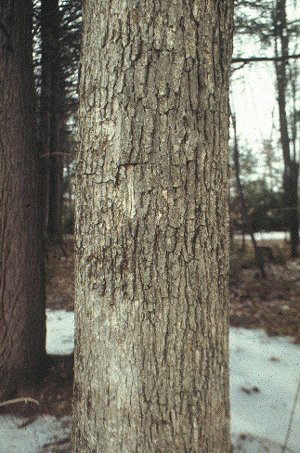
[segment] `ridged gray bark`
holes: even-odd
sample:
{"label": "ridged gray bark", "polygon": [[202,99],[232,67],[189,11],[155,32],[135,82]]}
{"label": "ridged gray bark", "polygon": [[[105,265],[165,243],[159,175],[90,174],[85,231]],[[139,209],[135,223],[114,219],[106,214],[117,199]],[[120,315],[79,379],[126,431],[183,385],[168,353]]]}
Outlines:
{"label": "ridged gray bark", "polygon": [[188,452],[225,453],[230,451],[229,425],[228,346],[228,210],[227,203],[228,83],[232,44],[232,0],[218,1],[90,0],[85,2],[80,88],[80,142],[77,169],[76,232],[76,326],[74,410],[74,452],[133,453],[179,453]]}

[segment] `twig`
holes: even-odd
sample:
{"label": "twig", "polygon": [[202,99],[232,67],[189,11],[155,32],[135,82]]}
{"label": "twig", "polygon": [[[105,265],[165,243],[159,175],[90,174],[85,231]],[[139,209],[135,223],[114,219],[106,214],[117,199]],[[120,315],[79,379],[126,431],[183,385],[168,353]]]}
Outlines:
{"label": "twig", "polygon": [[72,153],[66,152],[51,152],[53,153],[48,153],[42,154],[38,157],[41,158],[42,158],[54,156],[58,155],[59,156],[71,156],[75,157],[74,156]]}
{"label": "twig", "polygon": [[70,436],[67,437],[62,439],[54,442],[44,444],[43,446],[44,448],[47,447],[58,446],[62,445],[66,443],[69,443],[71,440]]}
{"label": "twig", "polygon": [[29,425],[35,421],[36,421],[37,417],[38,416],[33,416],[29,418],[28,418],[19,425],[18,424],[18,429],[22,429],[27,427]]}
{"label": "twig", "polygon": [[12,404],[23,402],[27,403],[30,402],[31,402],[38,405],[40,404],[39,401],[36,400],[32,398],[28,397],[24,397],[22,398],[18,398],[9,400],[2,402],[0,402],[0,407],[5,406]]}
{"label": "twig", "polygon": [[0,20],[0,28],[6,37],[7,39],[7,46],[8,50],[12,51],[13,49],[11,43],[11,39],[10,35],[7,30],[3,23]]}

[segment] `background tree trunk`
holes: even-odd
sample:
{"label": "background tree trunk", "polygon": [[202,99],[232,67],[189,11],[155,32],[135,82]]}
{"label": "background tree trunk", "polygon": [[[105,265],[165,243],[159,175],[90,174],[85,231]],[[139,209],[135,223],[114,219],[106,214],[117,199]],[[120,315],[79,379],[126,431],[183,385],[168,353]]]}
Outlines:
{"label": "background tree trunk", "polygon": [[228,212],[227,204],[228,80],[232,46],[232,0],[188,3],[180,0],[175,2],[133,1],[121,3],[112,0],[104,1],[87,0],[84,5],[84,23],[80,93],[80,126],[81,144],[78,158],[76,216],[76,328],[74,412],[74,452],[126,452],[160,453],[186,452],[225,453],[230,451],[228,368]]}
{"label": "background tree trunk", "polygon": [[50,151],[50,129],[51,125],[50,116],[51,90],[51,25],[52,3],[47,0],[41,0],[41,93],[40,100],[39,123],[39,129],[41,156],[42,188],[43,204],[42,202],[43,212],[43,230],[46,235],[48,221],[49,197],[49,173]]}
{"label": "background tree trunk", "polygon": [[45,303],[43,242],[41,225],[40,186],[38,163],[36,124],[36,109],[32,59],[32,19],[31,2],[21,0],[0,2],[0,16],[1,20],[0,39],[0,186],[1,193],[0,202],[0,253],[1,257],[0,274],[0,399],[12,391],[26,379],[38,377],[43,366],[45,357]]}
{"label": "background tree trunk", "polygon": [[61,19],[58,0],[42,0],[41,5],[42,54],[41,106],[40,115],[40,128],[42,149],[42,153],[44,168],[44,184],[45,224],[50,241],[62,243],[62,206],[63,184],[63,164],[61,140],[61,128],[63,121],[62,105],[64,96],[62,84],[62,71],[60,57],[60,43],[61,29],[60,25]]}
{"label": "background tree trunk", "polygon": [[260,252],[256,241],[251,221],[248,215],[247,208],[240,176],[239,151],[235,115],[231,114],[233,130],[234,130],[234,135],[233,158],[237,193],[240,201],[242,218],[243,222],[243,226],[242,230],[243,236],[242,250],[245,251],[245,232],[247,232],[251,237],[253,247],[255,255],[256,262],[261,272],[262,279],[267,277],[264,267],[264,258]]}

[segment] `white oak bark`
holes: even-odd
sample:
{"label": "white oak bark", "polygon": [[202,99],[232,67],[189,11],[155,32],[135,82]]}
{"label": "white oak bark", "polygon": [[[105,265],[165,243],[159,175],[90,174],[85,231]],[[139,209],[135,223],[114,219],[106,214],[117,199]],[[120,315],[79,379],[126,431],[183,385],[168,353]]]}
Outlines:
{"label": "white oak bark", "polygon": [[227,160],[228,124],[228,81],[232,42],[232,0],[219,1],[87,0],[84,7],[84,25],[80,90],[80,131],[81,143],[78,155],[76,217],[76,319],[74,426],[74,452],[153,453],[188,452],[225,453],[230,450],[229,429],[227,276],[228,272]]}

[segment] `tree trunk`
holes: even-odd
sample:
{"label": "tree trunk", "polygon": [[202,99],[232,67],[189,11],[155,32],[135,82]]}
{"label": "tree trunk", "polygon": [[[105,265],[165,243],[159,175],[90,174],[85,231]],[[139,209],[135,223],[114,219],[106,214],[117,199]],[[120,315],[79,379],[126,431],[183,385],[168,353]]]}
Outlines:
{"label": "tree trunk", "polygon": [[264,257],[260,252],[254,234],[253,227],[248,215],[247,210],[243,189],[240,176],[239,151],[237,135],[236,124],[236,120],[235,116],[231,114],[232,122],[234,133],[234,142],[233,157],[235,173],[236,183],[236,187],[240,202],[241,206],[241,211],[243,223],[243,228],[242,233],[243,237],[242,244],[242,250],[245,251],[245,229],[251,237],[255,257],[257,265],[260,270],[262,278],[266,278],[267,276],[264,267]]}
{"label": "tree trunk", "polygon": [[43,225],[43,230],[46,235],[48,220],[49,192],[49,178],[50,134],[50,113],[51,91],[51,7],[51,3],[47,0],[41,0],[41,91],[40,100],[39,123],[40,146],[41,156],[42,189]]}
{"label": "tree trunk", "polygon": [[0,187],[1,191],[0,206],[0,235],[1,239],[0,292],[0,393],[1,399],[10,393],[26,379],[38,377],[42,369],[46,355],[45,350],[45,337],[46,333],[45,320],[44,255],[41,222],[40,186],[38,162],[36,123],[36,109],[32,59],[32,18],[31,3],[24,0],[0,2],[1,27],[0,32],[0,106]]}
{"label": "tree trunk", "polygon": [[[283,154],[284,166],[283,186],[284,192],[284,199],[290,235],[291,251],[291,256],[295,258],[298,254],[299,236],[298,201],[298,186],[299,164],[291,158],[290,147],[290,141],[288,127],[286,108],[286,89],[287,83],[286,68],[287,60],[275,62],[278,97],[280,132],[282,150]],[[274,23],[275,45],[276,56],[279,56],[277,42],[278,37],[281,49],[281,56],[288,57],[288,36],[286,16],[286,0],[278,0],[276,4],[275,17]]]}
{"label": "tree trunk", "polygon": [[227,201],[228,83],[232,44],[232,1],[184,2],[127,1],[123,2],[87,0],[84,5],[84,23],[80,93],[80,128],[81,144],[78,156],[76,216],[76,324],[74,414],[74,452],[127,452],[160,453],[181,452],[226,453],[230,451],[229,425],[228,352],[228,216]]}
{"label": "tree trunk", "polygon": [[51,241],[62,245],[63,232],[62,223],[62,207],[63,185],[63,158],[62,154],[63,150],[61,133],[61,129],[63,121],[62,107],[61,102],[63,97],[63,93],[61,79],[61,70],[58,59],[53,70],[51,110],[50,153],[49,178],[49,202],[48,225],[48,236]]}
{"label": "tree trunk", "polygon": [[60,61],[60,16],[58,0],[42,0],[41,5],[42,54],[41,113],[41,122],[40,126],[42,150],[45,177],[44,182],[45,224],[47,228],[48,238],[52,241],[62,243],[62,218],[63,166],[61,140],[61,128],[63,116],[62,111],[63,100],[62,77]]}
{"label": "tree trunk", "polygon": [[49,171],[49,200],[48,223],[48,227],[47,229],[50,242],[58,244],[62,244],[63,240],[62,213],[63,180],[63,161],[60,131],[60,126],[56,123],[51,132],[51,134],[53,141],[51,148]]}

